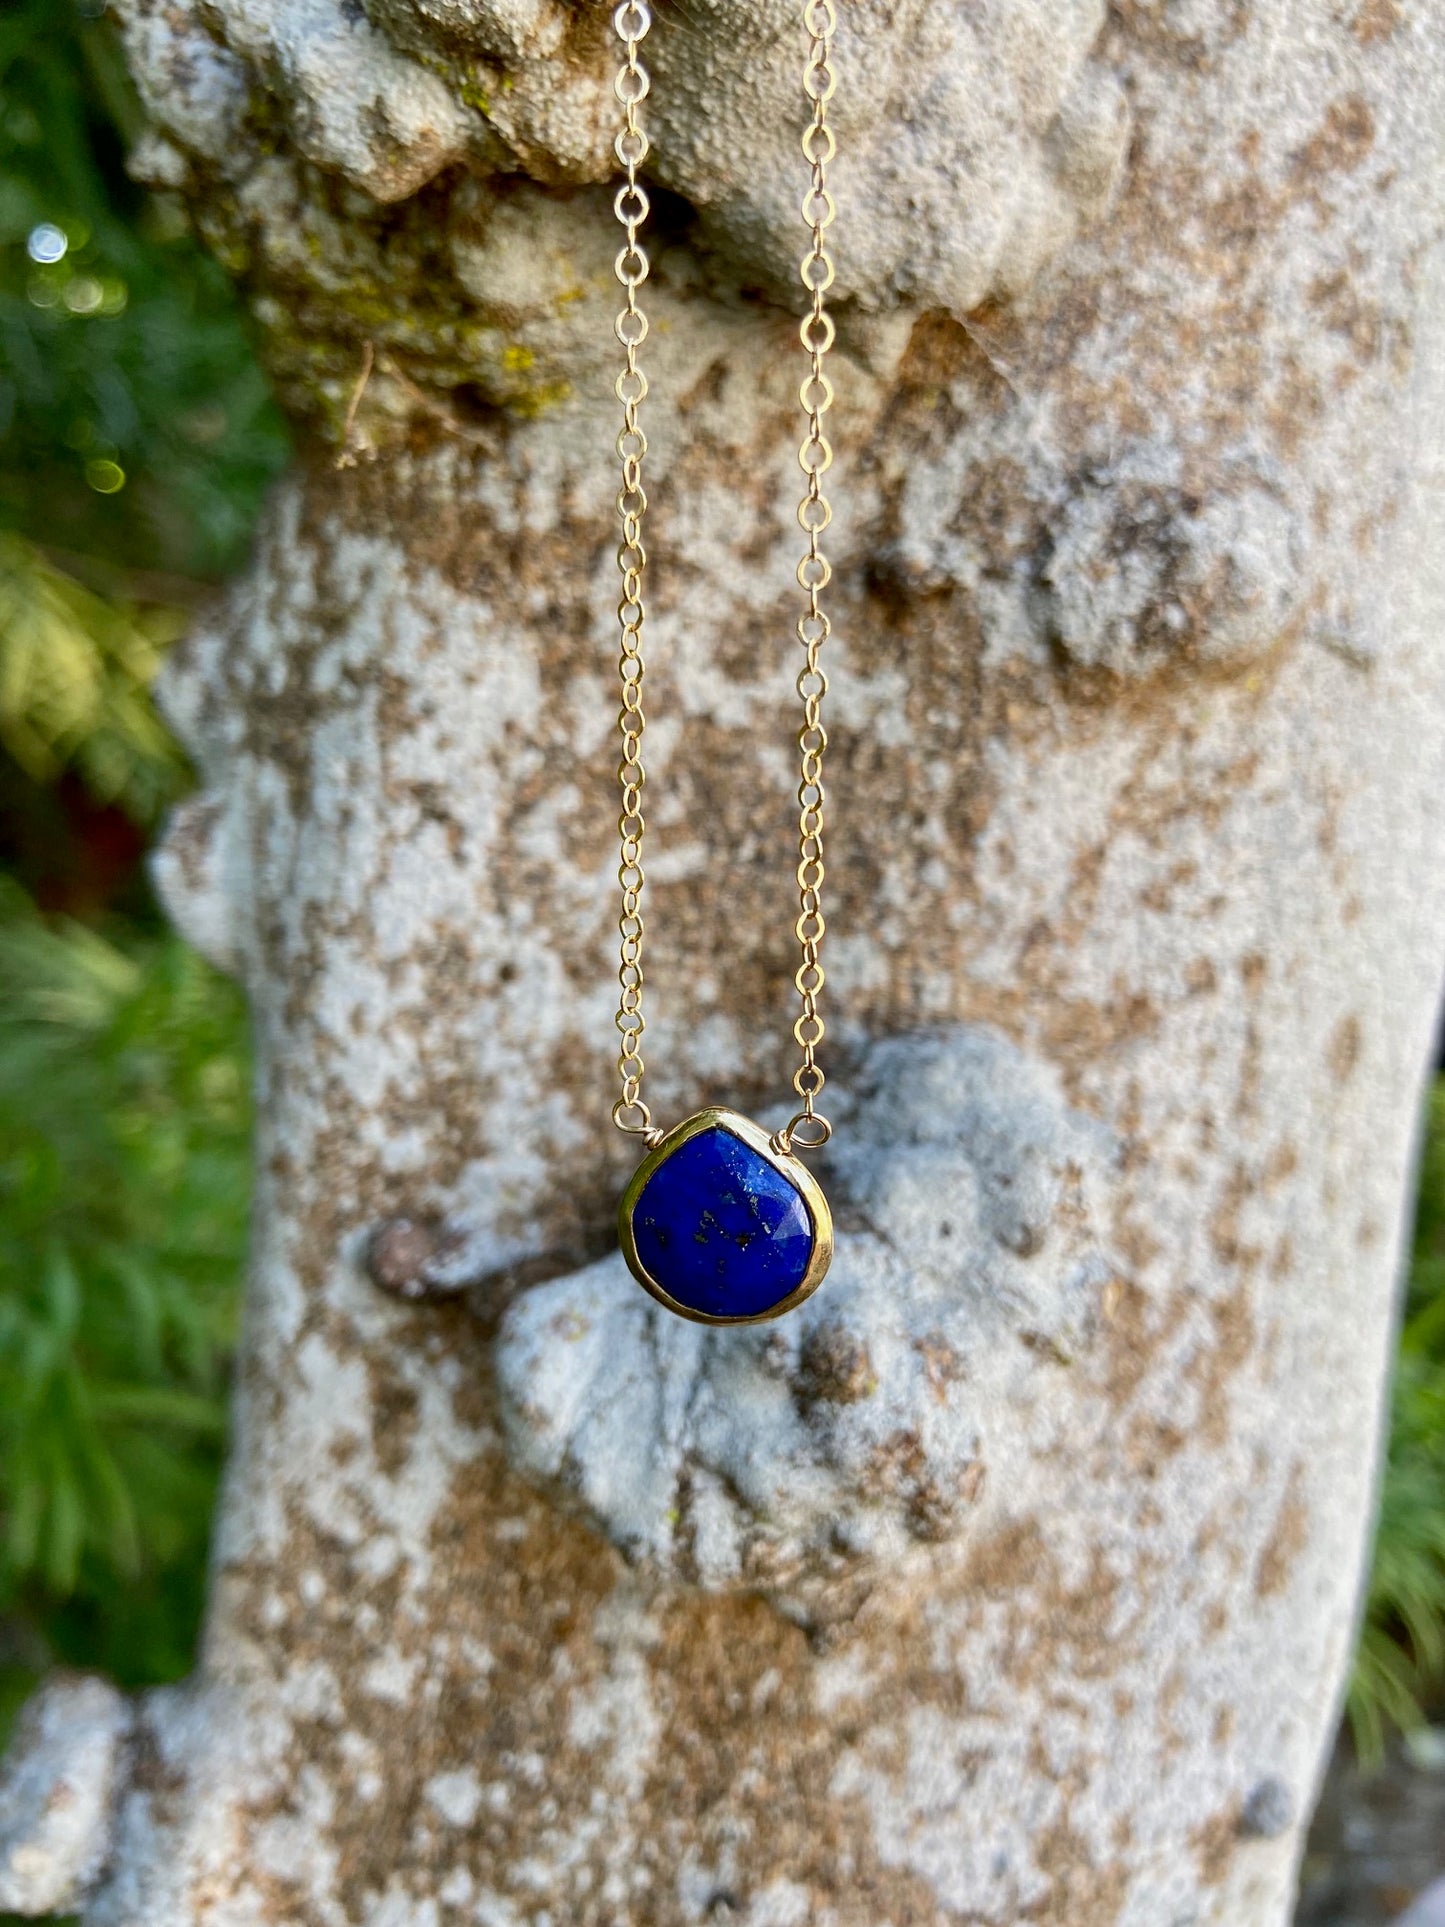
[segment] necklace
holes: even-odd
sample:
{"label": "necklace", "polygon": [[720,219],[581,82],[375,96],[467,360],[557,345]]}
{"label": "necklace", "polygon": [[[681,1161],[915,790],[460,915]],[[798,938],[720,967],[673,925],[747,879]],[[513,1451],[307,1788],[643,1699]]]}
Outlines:
{"label": "necklace", "polygon": [[626,237],[615,266],[626,300],[614,327],[626,359],[615,388],[625,414],[620,434],[621,602],[620,921],[618,1097],[612,1121],[648,1147],[619,1204],[619,1235],[626,1262],[639,1283],[666,1308],[698,1323],[731,1325],[774,1319],[802,1303],[820,1285],[833,1253],[832,1220],[824,1192],[797,1154],[827,1144],[832,1127],[816,1108],[826,1077],[816,1057],[826,1029],[820,1014],[824,813],[822,700],[829,684],[818,658],[831,626],[819,600],[832,572],[819,544],[833,513],[821,485],[833,455],[822,426],[834,392],[823,366],[836,332],[824,300],[835,276],[825,237],[835,211],[825,178],[836,145],[825,115],[836,81],[829,61],[836,22],[833,0],[804,0],[801,13],[809,44],[802,85],[811,108],[801,140],[810,175],[801,209],[810,238],[800,272],[811,303],[799,330],[809,369],[798,394],[807,422],[798,458],[807,480],[797,516],[808,542],[796,574],[806,600],[796,628],[805,658],[795,684],[801,699],[798,865],[800,964],[794,979],[802,1007],[792,1031],[802,1056],[792,1082],[802,1108],[775,1134],[726,1107],[705,1107],[667,1132],[656,1128],[643,1098],[643,734],[644,512],[643,461],[647,447],[638,412],[649,387],[637,357],[649,329],[638,295],[650,269],[639,234],[651,206],[638,174],[651,148],[638,111],[651,86],[638,49],[652,22],[647,0],[622,0],[612,20],[626,53],[613,88],[624,114],[613,148],[625,177],[613,204]]}

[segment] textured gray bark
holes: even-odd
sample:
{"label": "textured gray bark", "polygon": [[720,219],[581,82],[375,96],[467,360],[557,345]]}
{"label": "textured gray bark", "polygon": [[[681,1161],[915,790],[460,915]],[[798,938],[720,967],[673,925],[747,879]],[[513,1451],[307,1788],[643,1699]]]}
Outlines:
{"label": "textured gray bark", "polygon": [[[610,53],[603,7],[532,0],[123,0],[132,58],[157,125],[137,164],[179,190],[250,295],[309,455],[276,503],[253,567],[169,673],[166,700],[205,777],[159,866],[176,920],[252,991],[262,1110],[251,1297],[205,1651],[195,1684],[139,1706],[104,1825],[64,1863],[94,1925],[675,1923],[1279,1927],[1348,1662],[1372,1497],[1411,1135],[1445,952],[1444,783],[1445,17],[1418,0],[840,0],[840,371],[830,984],[842,1128],[828,1177],[843,1208],[835,1277],[776,1331],[713,1334],[665,1323],[607,1253],[626,1154],[611,1136],[612,723]],[[652,1101],[665,1119],[712,1099],[769,1112],[785,1089],[790,998],[790,597],[796,480],[797,45],[791,0],[678,0],[649,42],[666,238],[653,291]]]}

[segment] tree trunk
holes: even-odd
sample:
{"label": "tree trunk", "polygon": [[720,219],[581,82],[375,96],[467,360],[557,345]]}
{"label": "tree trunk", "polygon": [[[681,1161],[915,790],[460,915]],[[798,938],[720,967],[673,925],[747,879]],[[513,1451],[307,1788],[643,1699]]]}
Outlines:
{"label": "tree trunk", "polygon": [[[253,566],[167,673],[166,703],[204,776],[158,865],[179,926],[249,985],[257,1020],[261,1106],[250,1298],[204,1655],[194,1684],[74,1728],[116,1783],[80,1843],[15,1836],[87,1892],[91,1926],[668,1927],[687,1922],[1280,1927],[1349,1662],[1373,1497],[1412,1136],[1445,952],[1445,512],[1445,18],[1410,0],[954,0],[838,0],[839,255],[827,1005],[839,1135],[822,1172],[842,1226],[833,1277],[781,1325],[721,1334],[671,1321],[626,1280],[611,1228],[630,1153],[612,1129],[616,799],[611,31],[593,0],[121,0],[132,60],[157,126],[137,164],[184,195],[247,291],[307,452],[273,508]],[[716,1101],[783,1120],[793,1011],[791,789],[802,40],[794,0],[674,0],[646,42],[657,196],[650,413],[649,1097],[664,1122]],[[70,1758],[53,1704],[25,1756],[43,1788]]]}

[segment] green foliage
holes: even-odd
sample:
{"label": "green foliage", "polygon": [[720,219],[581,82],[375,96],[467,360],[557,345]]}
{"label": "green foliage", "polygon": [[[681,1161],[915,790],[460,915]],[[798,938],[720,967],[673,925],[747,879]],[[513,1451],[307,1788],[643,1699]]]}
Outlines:
{"label": "green foliage", "polygon": [[1432,1090],[1425,1122],[1415,1236],[1392,1409],[1390,1446],[1363,1631],[1350,1698],[1350,1714],[1357,1748],[1365,1761],[1378,1761],[1390,1728],[1419,1725],[1425,1708],[1445,1689],[1445,1079]]}
{"label": "green foliage", "polygon": [[138,189],[125,175],[125,149],[142,127],[112,26],[67,0],[11,0],[0,12],[0,526],[51,548],[140,570],[212,577],[241,560],[264,489],[286,458],[285,434],[247,341],[235,295],[221,270],[190,237],[178,205]]}
{"label": "green foliage", "polygon": [[148,691],[159,653],[176,635],[203,585],[241,562],[265,488],[286,460],[286,435],[248,342],[241,309],[226,276],[192,238],[175,197],[144,192],[126,176],[125,156],[143,124],[102,0],[8,0],[0,9],[0,804],[0,861],[22,872],[47,903],[95,903],[126,894],[110,832],[108,851],[79,848],[107,804],[149,828],[185,781],[185,762],[152,710]]}
{"label": "green foliage", "polygon": [[104,1667],[128,1682],[173,1677],[187,1668],[199,1604],[209,1517],[224,1430],[224,1390],[248,1200],[248,1084],[240,997],[176,938],[129,937],[124,943],[78,926],[47,926],[11,884],[0,886],[0,1614],[37,1627],[56,1657]]}
{"label": "green foliage", "polygon": [[224,1386],[247,1207],[247,1076],[241,1000],[174,938],[157,935],[134,869],[140,836],[185,782],[185,762],[150,704],[150,679],[199,587],[240,562],[266,486],[286,459],[286,436],[252,355],[234,290],[189,235],[179,205],[128,180],[124,156],[142,121],[100,0],[8,0],[0,9],[0,802],[0,854],[52,902],[129,903],[141,920],[97,930],[43,921],[11,880],[0,876],[0,1732],[33,1671],[52,1660],[105,1668],[129,1684],[173,1678],[189,1666],[200,1608],[209,1520],[224,1431]]}
{"label": "green foliage", "polygon": [[51,566],[34,546],[18,536],[0,534],[0,744],[34,783],[51,783],[65,768],[73,768],[98,802],[118,804],[138,823],[151,823],[185,785],[185,762],[154,710],[149,691],[164,646],[177,635],[181,621],[174,609],[129,606],[92,593],[69,575]]}

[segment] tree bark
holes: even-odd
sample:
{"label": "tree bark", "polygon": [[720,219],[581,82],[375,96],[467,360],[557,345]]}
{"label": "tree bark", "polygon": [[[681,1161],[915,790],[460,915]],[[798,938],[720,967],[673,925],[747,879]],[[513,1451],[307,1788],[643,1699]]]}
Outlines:
{"label": "tree bark", "polygon": [[[164,699],[205,780],[172,827],[158,873],[179,926],[250,987],[261,1103],[251,1283],[209,1622],[196,1681],[115,1716],[107,1869],[74,1852],[91,1924],[666,1927],[685,1922],[1280,1927],[1348,1667],[1373,1497],[1412,1136],[1445,953],[1445,512],[1445,17],[1403,0],[839,0],[839,303],[828,1002],[840,1132],[822,1172],[841,1208],[834,1277],[786,1324],[730,1334],[672,1324],[625,1280],[610,1226],[629,1157],[611,1130],[615,775],[610,28],[591,0],[121,0],[132,60],[157,126],[137,165],[179,192],[249,295],[305,452],[241,581],[168,672]],[[648,39],[658,209],[650,409],[649,1098],[665,1122],[715,1100],[783,1119],[792,1010],[791,699],[802,44],[791,0],[676,0]]]}

